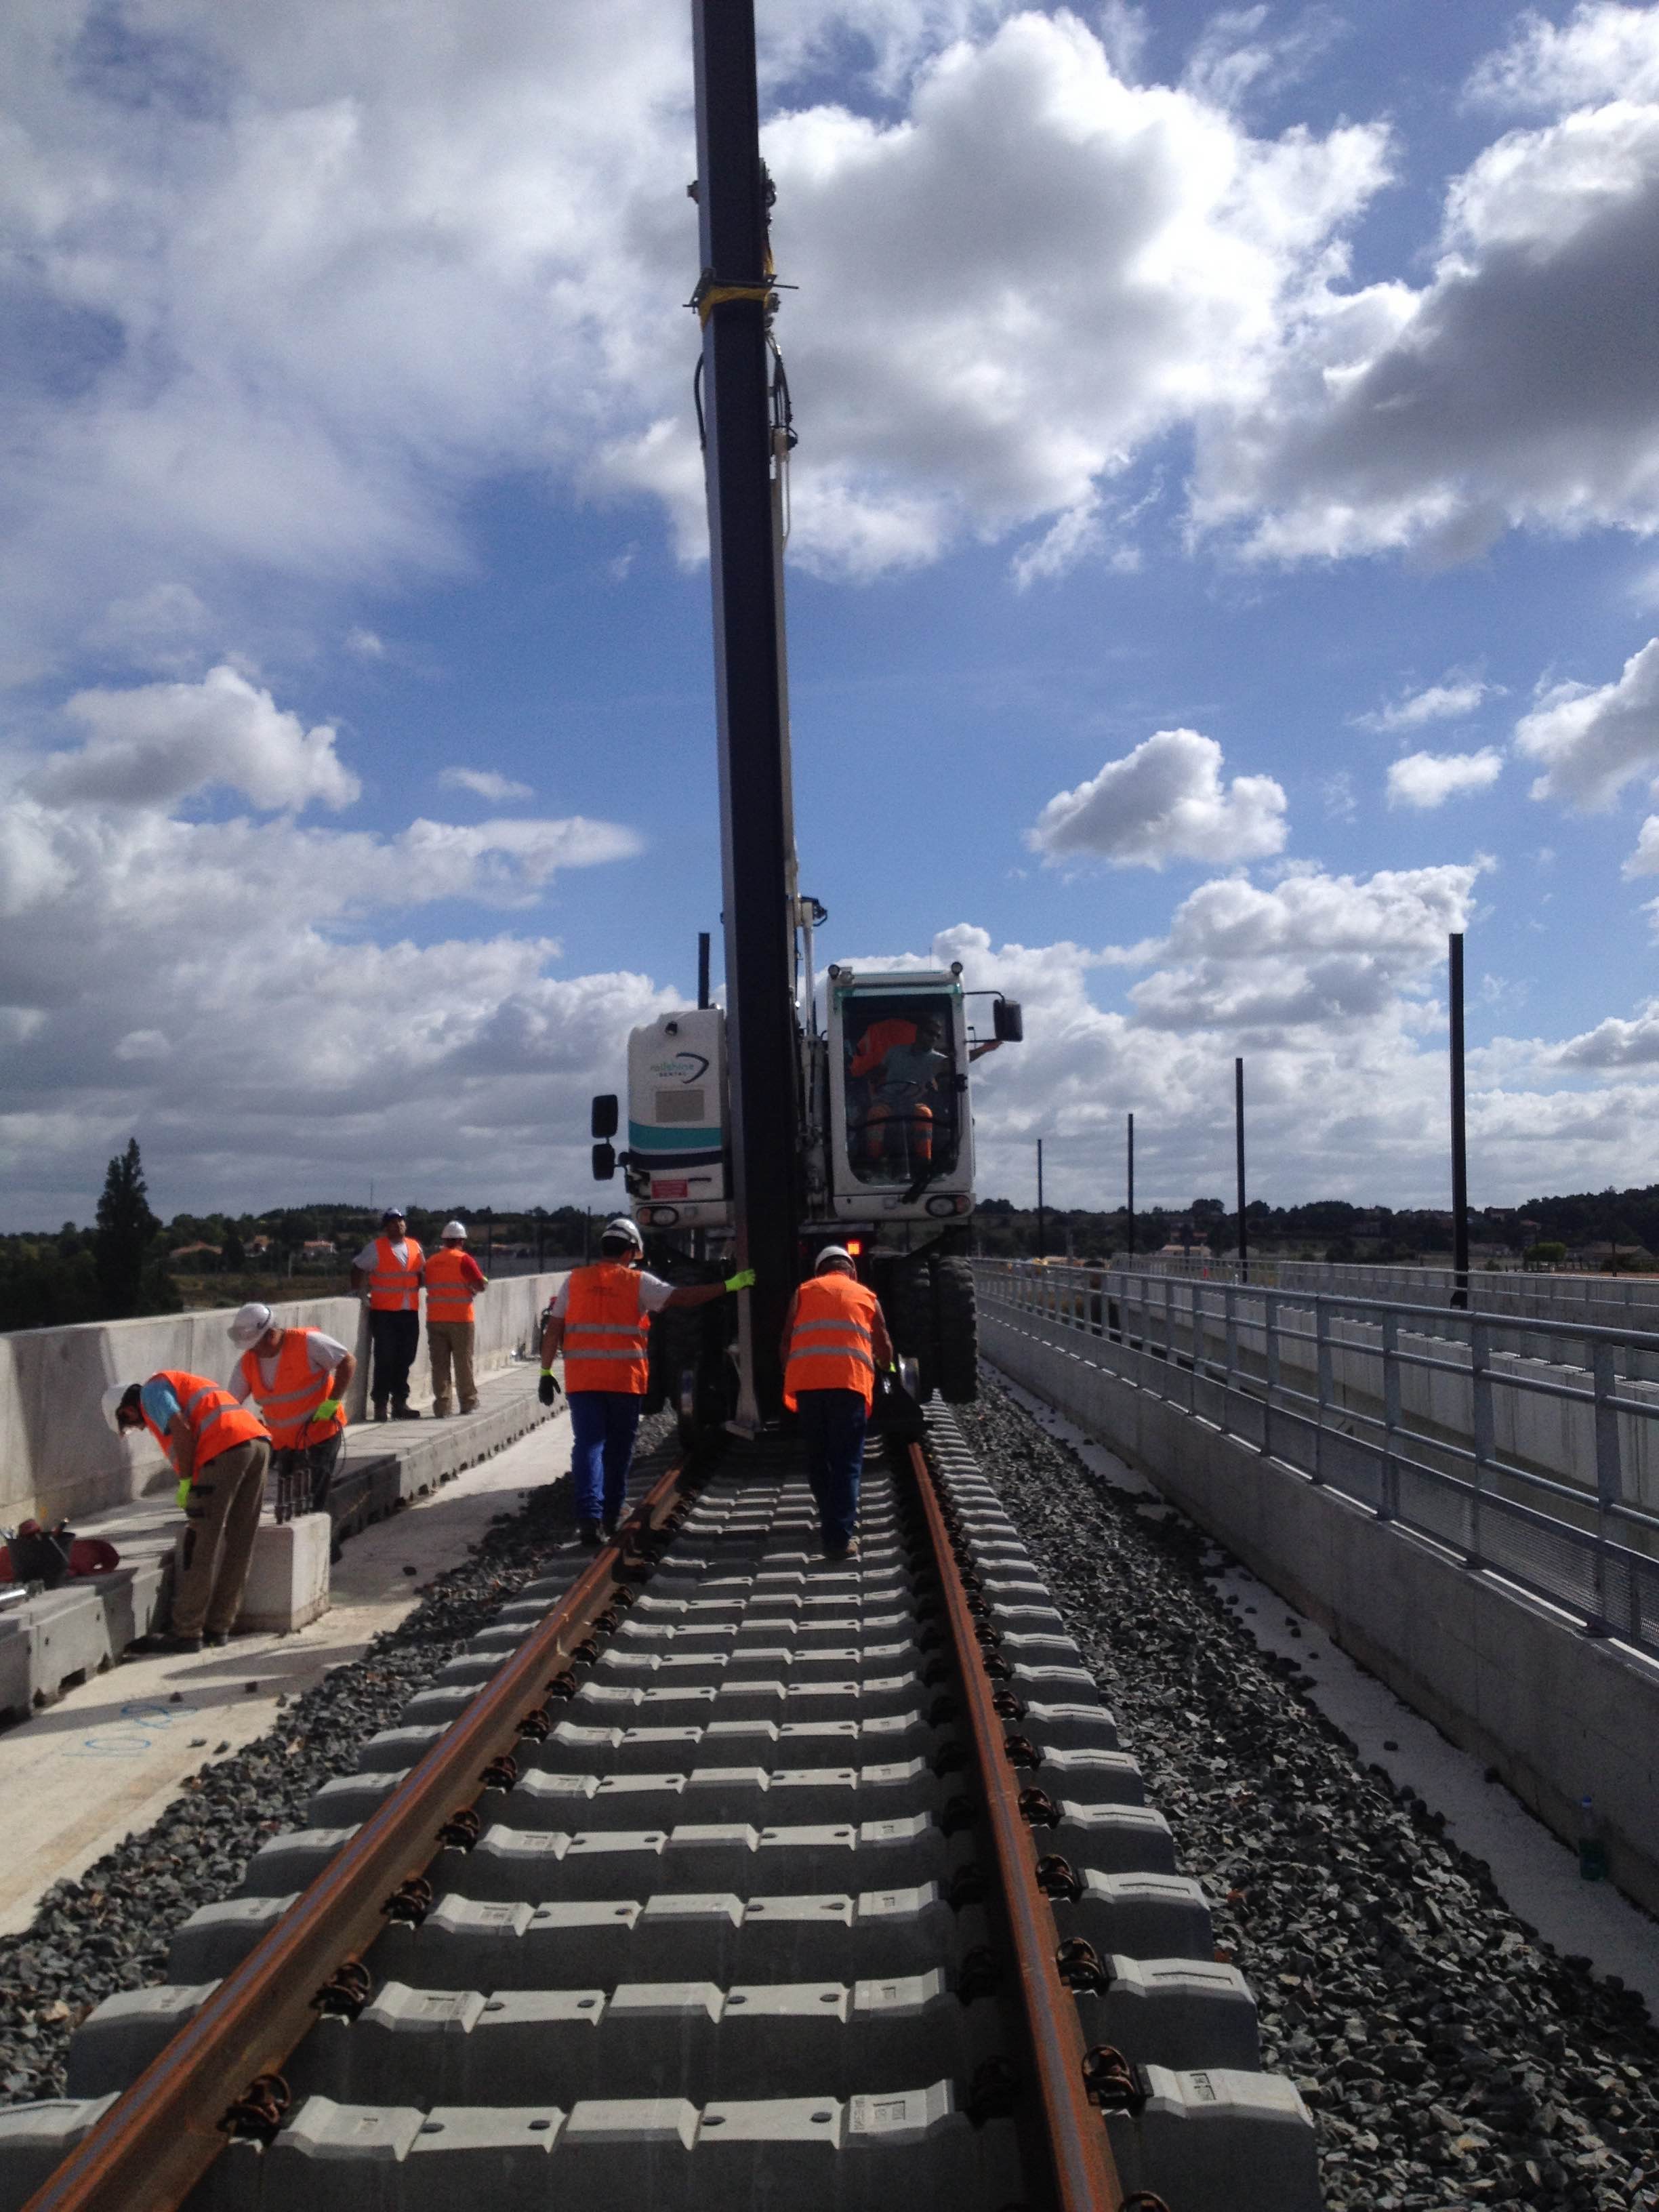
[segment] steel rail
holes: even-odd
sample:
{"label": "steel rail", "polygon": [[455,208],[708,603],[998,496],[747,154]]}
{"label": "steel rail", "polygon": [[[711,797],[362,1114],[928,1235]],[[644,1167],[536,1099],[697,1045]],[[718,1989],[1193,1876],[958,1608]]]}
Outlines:
{"label": "steel rail", "polygon": [[1038,1886],[1030,1831],[1020,1810],[1018,1784],[1005,1748],[1006,1741],[931,1468],[921,1443],[908,1447],[942,1588],[984,1802],[994,1843],[1000,1893],[1018,1970],[1019,2006],[1040,2087],[1045,2149],[1053,2166],[1054,2212],[1121,2212],[1124,2201],[1102,2114],[1088,2100],[1084,2071],[1085,2050],[1075,2001],[1060,1978],[1055,1959],[1058,1935],[1048,1899]]}
{"label": "steel rail", "polygon": [[221,2118],[261,2075],[277,2073],[316,2017],[315,1996],[343,1964],[365,1954],[386,1924],[386,1903],[403,1882],[422,1875],[445,1844],[440,1831],[480,1793],[489,1763],[514,1748],[526,1711],[541,1706],[550,1668],[569,1656],[624,1583],[629,1541],[659,1530],[670,1517],[684,1488],[685,1467],[678,1462],[659,1480],[619,1531],[441,1739],[180,2032],[32,2196],[23,2212],[175,2212],[227,2144]]}

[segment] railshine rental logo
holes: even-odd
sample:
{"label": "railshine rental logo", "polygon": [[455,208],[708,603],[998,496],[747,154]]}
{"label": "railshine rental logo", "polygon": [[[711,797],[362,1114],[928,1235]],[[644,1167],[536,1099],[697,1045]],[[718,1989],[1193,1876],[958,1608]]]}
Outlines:
{"label": "railshine rental logo", "polygon": [[690,1052],[681,1052],[672,1058],[652,1063],[649,1072],[653,1078],[662,1081],[675,1080],[689,1085],[698,1082],[708,1072],[710,1063],[708,1058]]}

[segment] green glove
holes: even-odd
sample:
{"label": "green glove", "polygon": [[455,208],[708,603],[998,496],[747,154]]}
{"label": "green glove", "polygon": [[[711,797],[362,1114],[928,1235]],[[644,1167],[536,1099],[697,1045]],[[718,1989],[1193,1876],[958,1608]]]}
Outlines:
{"label": "green glove", "polygon": [[342,1402],[338,1398],[330,1397],[322,1401],[315,1409],[312,1417],[313,1422],[319,1424],[330,1421],[340,1413]]}
{"label": "green glove", "polygon": [[725,1280],[724,1288],[728,1293],[734,1293],[753,1285],[757,1279],[756,1272],[751,1267],[738,1271]]}
{"label": "green glove", "polygon": [[191,1479],[186,1478],[180,1480],[177,1486],[176,1495],[177,1504],[181,1510],[187,1510],[192,1486]]}

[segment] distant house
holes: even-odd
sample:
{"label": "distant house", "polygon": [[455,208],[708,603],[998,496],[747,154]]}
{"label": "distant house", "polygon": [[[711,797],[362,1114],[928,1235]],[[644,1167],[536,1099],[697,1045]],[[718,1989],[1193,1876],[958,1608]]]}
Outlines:
{"label": "distant house", "polygon": [[258,1235],[248,1240],[245,1249],[250,1255],[264,1256],[272,1249],[272,1239],[267,1235]]}
{"label": "distant house", "polygon": [[307,1259],[321,1259],[336,1255],[337,1247],[333,1239],[317,1238],[305,1241],[301,1248],[301,1257]]}
{"label": "distant house", "polygon": [[222,1255],[222,1248],[206,1242],[197,1242],[173,1250],[169,1256],[174,1263],[190,1263],[198,1268],[210,1261],[217,1262]]}

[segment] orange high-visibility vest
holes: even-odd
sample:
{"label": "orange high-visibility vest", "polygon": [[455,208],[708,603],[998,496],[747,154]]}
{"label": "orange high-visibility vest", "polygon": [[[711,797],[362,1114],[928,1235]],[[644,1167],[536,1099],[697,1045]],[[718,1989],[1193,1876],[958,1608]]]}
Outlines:
{"label": "orange high-visibility vest", "polygon": [[[183,1370],[158,1370],[149,1380],[163,1382],[172,1387],[194,1442],[193,1480],[211,1461],[250,1441],[269,1441],[269,1431],[261,1419],[237,1402],[229,1394],[209,1379]],[[146,1411],[142,1413],[145,1426],[162,1448],[176,1472],[179,1472],[172,1439],[155,1425]]]}
{"label": "orange high-visibility vest", "polygon": [[441,1247],[425,1260],[428,1322],[470,1322],[474,1319],[473,1287],[464,1277],[463,1264],[466,1256],[459,1247]]}
{"label": "orange high-visibility vest", "polygon": [[565,1386],[568,1392],[590,1391],[644,1395],[648,1382],[647,1340],[650,1316],[641,1310],[639,1274],[632,1267],[612,1261],[603,1261],[571,1272],[564,1324]]}
{"label": "orange high-visibility vest", "polygon": [[406,1237],[407,1265],[400,1268],[397,1262],[392,1241],[383,1236],[376,1237],[374,1249],[374,1260],[370,1276],[370,1309],[383,1311],[416,1311],[423,1255],[421,1246],[411,1237]]}
{"label": "orange high-visibility vest", "polygon": [[275,1379],[270,1386],[264,1382],[261,1364],[252,1349],[243,1354],[239,1364],[242,1376],[261,1411],[274,1445],[280,1449],[296,1449],[318,1443],[347,1426],[343,1407],[326,1422],[313,1422],[310,1416],[331,1391],[332,1370],[315,1370],[309,1358],[308,1340],[318,1332],[302,1327],[284,1329],[276,1358]]}
{"label": "orange high-visibility vest", "polygon": [[879,1304],[873,1291],[848,1276],[839,1273],[810,1278],[799,1291],[785,1377],[784,1404],[794,1410],[799,1392],[829,1389],[861,1392],[867,1409],[873,1399],[876,1370],[872,1348],[872,1322]]}

